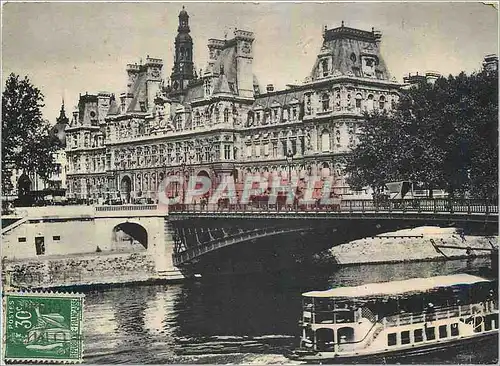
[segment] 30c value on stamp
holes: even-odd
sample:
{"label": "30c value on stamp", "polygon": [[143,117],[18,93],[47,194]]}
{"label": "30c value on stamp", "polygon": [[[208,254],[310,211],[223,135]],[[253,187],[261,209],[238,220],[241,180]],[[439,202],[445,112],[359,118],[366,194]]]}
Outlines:
{"label": "30c value on stamp", "polygon": [[21,292],[19,293],[5,293],[3,301],[4,307],[4,324],[3,345],[5,361],[28,361],[81,362],[83,355],[82,321],[84,294]]}

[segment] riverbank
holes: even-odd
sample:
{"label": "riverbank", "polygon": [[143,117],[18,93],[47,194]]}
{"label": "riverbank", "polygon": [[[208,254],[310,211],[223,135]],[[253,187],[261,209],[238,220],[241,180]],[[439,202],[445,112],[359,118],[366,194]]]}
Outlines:
{"label": "riverbank", "polygon": [[340,265],[388,263],[448,260],[453,259],[472,258],[484,256],[489,256],[493,247],[498,247],[497,237],[462,235],[454,228],[443,228],[426,226],[412,229],[406,229],[354,241],[331,248],[319,256],[322,260],[330,260]]}
{"label": "riverbank", "polygon": [[68,288],[114,286],[135,283],[154,283],[162,281],[178,281],[184,278],[178,270],[157,270],[157,259],[152,253],[145,251],[135,251],[133,252],[105,252],[74,255],[39,257],[30,259],[8,260],[3,260],[3,279],[4,285],[9,285],[15,288]]}

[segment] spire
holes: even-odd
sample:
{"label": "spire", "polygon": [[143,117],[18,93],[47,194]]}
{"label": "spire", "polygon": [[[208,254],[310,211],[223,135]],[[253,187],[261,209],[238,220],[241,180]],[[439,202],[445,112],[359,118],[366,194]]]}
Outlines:
{"label": "spire", "polygon": [[59,116],[56,120],[57,123],[66,123],[66,125],[69,121],[70,120],[66,117],[65,112],[64,98],[62,98],[62,103],[60,111],[60,115]]}
{"label": "spire", "polygon": [[195,78],[193,70],[194,65],[193,62],[193,42],[190,35],[189,16],[184,6],[178,15],[179,21],[178,33],[175,40],[175,50],[174,63],[171,76],[171,80],[174,91],[177,90],[183,90],[187,85],[188,81]]}

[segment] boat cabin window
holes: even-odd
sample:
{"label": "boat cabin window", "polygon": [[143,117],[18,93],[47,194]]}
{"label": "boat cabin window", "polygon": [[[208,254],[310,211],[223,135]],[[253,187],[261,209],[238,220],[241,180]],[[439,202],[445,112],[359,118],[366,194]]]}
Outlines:
{"label": "boat cabin window", "polygon": [[337,330],[337,335],[338,343],[342,343],[353,342],[354,340],[354,329],[350,327],[342,327]]}
{"label": "boat cabin window", "polygon": [[498,321],[498,314],[492,314],[485,316],[484,321],[485,327],[485,331],[487,331],[498,328],[497,327]]}
{"label": "boat cabin window", "polygon": [[426,340],[434,340],[435,338],[435,327],[427,327],[425,328]]}
{"label": "boat cabin window", "polygon": [[439,326],[439,336],[440,340],[442,338],[446,338],[447,336],[447,325],[443,325]]}
{"label": "boat cabin window", "polygon": [[415,343],[424,341],[423,340],[423,330],[421,329],[415,329],[414,332],[414,341]]}
{"label": "boat cabin window", "polygon": [[330,299],[315,299],[314,304],[314,310],[317,311],[323,312],[324,311],[333,311],[334,309],[334,301]]}
{"label": "boat cabin window", "polygon": [[453,336],[458,336],[459,334],[459,330],[458,323],[452,323],[450,327],[450,335]]}
{"label": "boat cabin window", "polygon": [[409,344],[410,342],[410,331],[405,331],[401,332],[401,344]]}
{"label": "boat cabin window", "polygon": [[325,328],[321,328],[316,331],[316,340],[317,350],[320,351],[333,351],[334,349],[334,333],[333,329]]}
{"label": "boat cabin window", "polygon": [[335,322],[338,323],[345,323],[354,322],[354,312],[352,311],[347,310],[347,311],[336,312],[335,315]]}
{"label": "boat cabin window", "polygon": [[388,336],[388,342],[387,340],[388,346],[393,346],[397,344],[397,334],[395,333],[389,333]]}
{"label": "boat cabin window", "polygon": [[477,333],[482,331],[483,317],[481,316],[477,316],[474,320],[474,332],[476,332]]}

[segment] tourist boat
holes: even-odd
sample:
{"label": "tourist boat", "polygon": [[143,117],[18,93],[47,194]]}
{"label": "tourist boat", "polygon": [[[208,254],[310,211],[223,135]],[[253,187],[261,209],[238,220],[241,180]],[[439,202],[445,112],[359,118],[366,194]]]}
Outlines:
{"label": "tourist boat", "polygon": [[343,362],[405,357],[428,353],[476,341],[498,337],[498,304],[497,295],[498,281],[469,274],[455,274],[451,275],[368,284],[354,287],[340,287],[328,290],[307,292],[303,294],[302,334],[299,348],[287,356],[292,359],[310,362]]}

